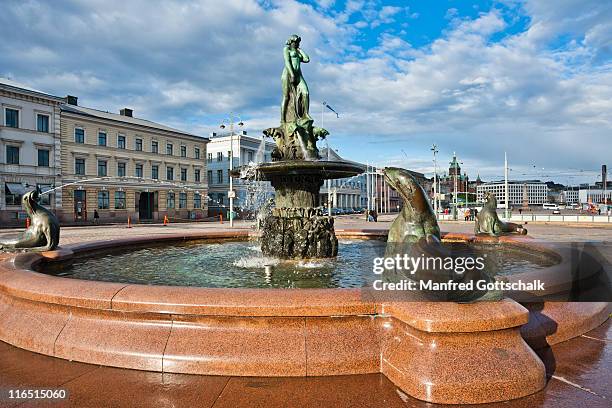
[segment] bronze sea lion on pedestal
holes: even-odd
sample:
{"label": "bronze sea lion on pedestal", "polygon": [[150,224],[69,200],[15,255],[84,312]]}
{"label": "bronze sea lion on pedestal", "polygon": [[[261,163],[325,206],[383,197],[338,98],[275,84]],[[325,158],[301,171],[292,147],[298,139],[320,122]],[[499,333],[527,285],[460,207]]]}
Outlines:
{"label": "bronze sea lion on pedestal", "polygon": [[497,209],[497,200],[495,194],[489,192],[485,192],[484,197],[485,202],[481,211],[477,214],[475,222],[475,234],[488,234],[492,236],[498,236],[507,233],[516,233],[526,235],[528,231],[522,225],[514,223],[501,221],[498,216],[496,209]]}
{"label": "bronze sea lion on pedestal", "polygon": [[22,202],[23,207],[31,221],[30,227],[23,233],[21,237],[13,241],[7,242],[0,242],[0,249],[8,250],[15,249],[27,249],[32,250],[47,251],[55,249],[59,245],[60,231],[59,222],[55,215],[38,203],[39,195],[38,191],[34,190],[23,195]]}
{"label": "bronze sea lion on pedestal", "polygon": [[400,168],[388,167],[383,170],[385,179],[390,186],[402,197],[404,205],[401,212],[391,225],[388,237],[388,242],[402,243],[415,242],[424,237],[428,243],[440,242],[440,230],[433,210],[424,190],[407,170]]}

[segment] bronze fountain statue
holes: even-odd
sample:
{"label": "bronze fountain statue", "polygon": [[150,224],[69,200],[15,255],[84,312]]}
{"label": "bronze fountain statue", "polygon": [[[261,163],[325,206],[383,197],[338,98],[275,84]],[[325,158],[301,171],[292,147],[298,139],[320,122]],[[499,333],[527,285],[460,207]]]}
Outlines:
{"label": "bronze fountain statue", "polygon": [[6,250],[47,251],[56,249],[59,243],[60,233],[59,221],[56,216],[38,203],[39,198],[39,194],[38,190],[33,190],[23,195],[22,200],[23,207],[31,221],[30,227],[18,238],[12,241],[6,242],[0,242],[0,250]]}
{"label": "bronze fountain statue", "polygon": [[276,145],[271,155],[272,162],[259,164],[254,171],[244,172],[240,168],[234,171],[231,176],[270,181],[275,191],[275,207],[269,213],[267,209],[261,214],[266,217],[259,221],[261,225],[261,242],[262,252],[266,255],[287,259],[320,258],[337,256],[337,239],[335,235],[333,216],[324,216],[319,197],[319,191],[323,184],[324,180],[350,177],[363,172],[364,168],[358,164],[341,161],[322,161],[316,145],[317,140],[324,139],[330,133],[326,130],[315,126],[309,111],[310,104],[308,86],[302,74],[301,64],[310,62],[310,57],[300,48],[301,38],[293,34],[287,41],[283,50],[284,66],[281,78],[282,91],[281,120],[280,126],[264,130],[264,136],[274,138]]}
{"label": "bronze fountain statue", "polygon": [[488,234],[494,236],[510,233],[516,233],[526,235],[528,231],[522,225],[514,223],[501,221],[498,216],[496,209],[497,209],[497,200],[495,194],[487,191],[484,195],[484,205],[481,211],[477,214],[475,222],[475,234]]}

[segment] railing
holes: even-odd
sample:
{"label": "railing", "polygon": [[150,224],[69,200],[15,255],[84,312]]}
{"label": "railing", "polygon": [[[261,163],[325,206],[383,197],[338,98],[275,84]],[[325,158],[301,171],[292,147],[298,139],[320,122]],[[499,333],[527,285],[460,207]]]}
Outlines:
{"label": "railing", "polygon": [[[612,216],[604,215],[587,215],[583,214],[571,215],[536,214],[526,214],[518,215],[514,214],[508,219],[513,222],[563,222],[586,223],[612,223]],[[452,214],[438,214],[438,220],[445,221],[452,221],[454,219]],[[459,214],[456,220],[463,221],[464,218],[462,214]],[[504,218],[501,215],[500,213],[500,218]]]}

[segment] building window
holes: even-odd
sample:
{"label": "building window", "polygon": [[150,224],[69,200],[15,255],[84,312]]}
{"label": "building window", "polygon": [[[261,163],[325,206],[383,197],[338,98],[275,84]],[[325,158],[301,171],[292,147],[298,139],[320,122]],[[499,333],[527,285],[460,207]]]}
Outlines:
{"label": "building window", "polygon": [[85,134],[84,129],[80,128],[75,128],[74,131],[74,139],[75,143],[84,143],[85,138]]}
{"label": "building window", "polygon": [[115,194],[115,209],[125,209],[126,207],[126,193],[123,191],[116,191]]}
{"label": "building window", "polygon": [[136,164],[135,169],[135,176],[139,178],[143,178],[143,165],[141,164]]}
{"label": "building window", "polygon": [[158,153],[158,142],[156,141],[152,141],[151,144],[151,152],[154,153]]}
{"label": "building window", "polygon": [[248,151],[247,156],[248,158],[247,163],[253,162],[253,153],[252,151]]}
{"label": "building window", "polygon": [[107,136],[106,132],[104,132],[100,131],[98,135],[98,145],[101,146],[106,146],[107,144]]}
{"label": "building window", "polygon": [[126,147],[126,136],[124,135],[118,135],[117,143],[117,147],[120,149],[125,149]]}
{"label": "building window", "polygon": [[172,179],[173,181],[173,167],[167,167],[167,175],[166,179],[171,181]]}
{"label": "building window", "polygon": [[223,182],[223,170],[217,170],[217,182],[218,184],[222,184]]}
{"label": "building window", "polygon": [[135,141],[135,150],[138,151],[142,151],[143,149],[143,140],[140,138],[136,138]]}
{"label": "building window", "polygon": [[7,108],[5,108],[5,126],[14,128],[18,128],[19,126],[19,110],[15,109]]}
{"label": "building window", "polygon": [[181,181],[187,181],[187,169],[185,168],[181,168]]}
{"label": "building window", "polygon": [[107,176],[107,161],[101,160],[99,160],[98,163],[98,171],[97,173],[98,177],[103,177]]}
{"label": "building window", "polygon": [[182,192],[180,193],[179,194],[179,209],[182,209],[187,208],[187,194],[188,193]]}
{"label": "building window", "polygon": [[208,153],[207,156],[207,160],[208,162],[212,162],[213,160],[213,155],[212,153]]}
{"label": "building window", "polygon": [[194,209],[200,209],[201,207],[201,195],[198,193],[194,193]]}
{"label": "building window", "polygon": [[200,178],[200,171],[199,169],[195,169],[194,172],[194,176],[195,182],[199,182],[201,181]]}
{"label": "building window", "polygon": [[223,160],[222,152],[217,152],[217,161],[220,162]]}
{"label": "building window", "polygon": [[52,185],[48,184],[39,184],[38,183],[37,188],[40,192],[40,203],[43,205],[50,205],[51,203],[51,193],[47,193],[52,189]]}
{"label": "building window", "polygon": [[212,184],[213,180],[212,170],[208,170],[207,173],[207,182]]}
{"label": "building window", "polygon": [[168,209],[172,209],[175,208],[175,194],[172,192],[168,192],[167,195],[167,207]]}
{"label": "building window", "polygon": [[167,143],[166,154],[169,155],[173,155],[173,145],[171,143]]}
{"label": "building window", "polygon": [[117,163],[117,176],[120,177],[125,177],[126,175],[126,163],[124,162],[121,162]]}
{"label": "building window", "polygon": [[38,166],[41,167],[49,167],[49,150],[45,149],[38,149]]}
{"label": "building window", "polygon": [[20,148],[16,146],[12,146],[8,145],[7,147],[6,145],[6,163],[9,164],[18,165],[19,163],[19,158]]}
{"label": "building window", "polygon": [[194,149],[194,155],[195,159],[200,159],[200,149],[196,147]]}
{"label": "building window", "polygon": [[109,192],[107,191],[99,191],[98,194],[98,209],[109,209]]}
{"label": "building window", "polygon": [[187,147],[183,145],[180,147],[181,157],[186,157],[187,155]]}
{"label": "building window", "polygon": [[218,195],[218,199],[217,201],[219,206],[222,206],[224,202],[224,197],[223,193],[219,193]]}
{"label": "building window", "polygon": [[25,194],[25,189],[21,183],[5,183],[5,202],[7,206],[20,206],[23,194]]}
{"label": "building window", "polygon": [[75,159],[75,174],[78,175],[85,175],[85,159],[80,158],[76,158],[78,159]]}
{"label": "building window", "polygon": [[49,115],[39,114],[37,114],[37,131],[40,132],[48,133],[49,131]]}
{"label": "building window", "polygon": [[151,170],[151,178],[155,180],[158,180],[159,178],[159,166],[157,165],[152,165]]}

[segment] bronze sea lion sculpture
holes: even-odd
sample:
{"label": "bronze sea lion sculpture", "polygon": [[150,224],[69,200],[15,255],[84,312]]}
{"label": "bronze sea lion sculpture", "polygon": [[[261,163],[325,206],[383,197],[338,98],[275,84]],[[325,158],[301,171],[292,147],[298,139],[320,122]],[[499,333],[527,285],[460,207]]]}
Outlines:
{"label": "bronze sea lion sculpture", "polygon": [[56,216],[38,203],[39,197],[38,191],[34,190],[23,195],[22,202],[23,207],[31,221],[30,227],[23,233],[21,237],[13,241],[0,243],[0,249],[25,249],[47,251],[55,249],[59,245],[60,231],[59,221]]}
{"label": "bronze sea lion sculpture", "polygon": [[386,167],[383,171],[386,182],[402,197],[404,205],[402,211],[395,219],[390,228],[388,238],[388,242],[402,243],[415,242],[424,237],[428,243],[440,242],[440,229],[435,215],[425,192],[412,175],[405,169],[393,167]]}
{"label": "bronze sea lion sculpture", "polygon": [[484,197],[484,205],[481,211],[477,215],[475,221],[475,234],[488,234],[492,236],[498,236],[507,233],[516,233],[526,235],[528,231],[522,225],[514,223],[501,221],[498,216],[496,209],[497,209],[497,200],[495,194],[489,192],[485,192]]}
{"label": "bronze sea lion sculpture", "polygon": [[[477,251],[469,247],[455,253],[452,247],[442,244],[440,230],[437,220],[426,193],[413,176],[405,169],[390,167],[383,170],[384,177],[391,187],[396,190],[403,200],[404,205],[401,211],[392,224],[389,231],[385,253],[386,258],[394,258],[398,255],[402,257],[407,256],[413,259],[431,259],[426,264],[422,264],[409,272],[395,268],[386,268],[384,279],[391,282],[396,282],[406,279],[425,284],[429,282],[442,283],[446,282],[467,283],[478,281],[491,282],[494,278],[482,269],[474,269],[461,271],[450,268],[443,267],[443,263],[451,259],[468,258],[475,258],[479,256]],[[488,298],[486,291],[477,289],[433,290],[421,289],[418,294],[425,297],[423,300],[467,302]],[[414,300],[413,294],[407,292],[405,300]]]}

